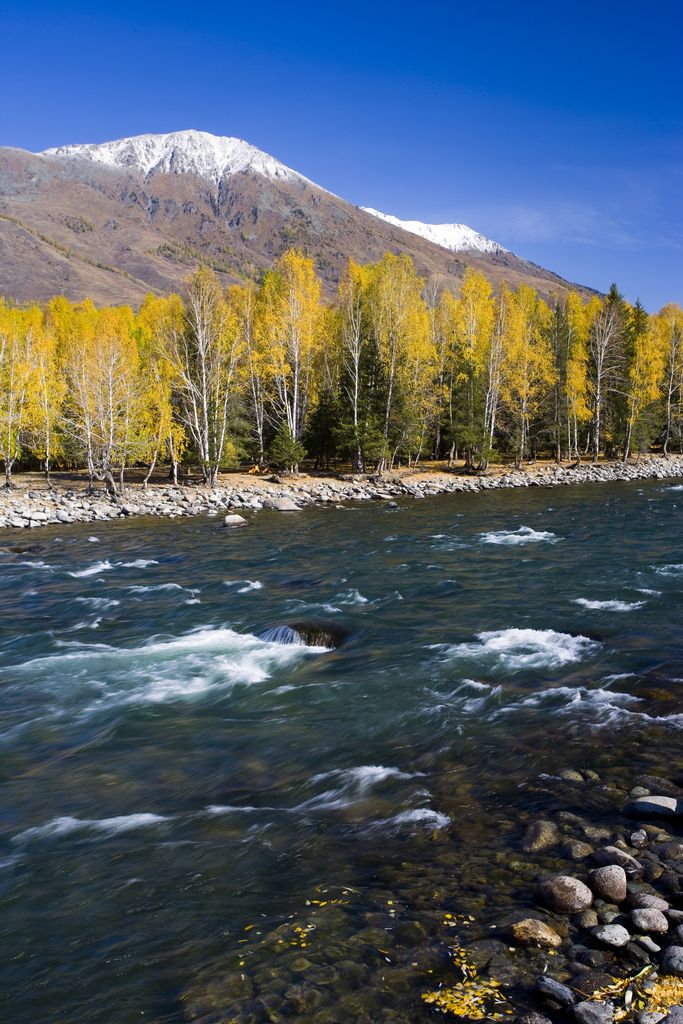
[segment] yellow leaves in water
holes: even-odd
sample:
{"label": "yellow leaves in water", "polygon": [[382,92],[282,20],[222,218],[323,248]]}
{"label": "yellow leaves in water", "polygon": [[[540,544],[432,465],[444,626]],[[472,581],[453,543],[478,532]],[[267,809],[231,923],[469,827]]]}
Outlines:
{"label": "yellow leaves in water", "polygon": [[442,1012],[450,1012],[458,1016],[474,1019],[503,1019],[503,1013],[487,1010],[490,1005],[500,1005],[506,1002],[506,998],[499,989],[499,983],[494,980],[484,981],[478,977],[476,967],[467,963],[465,950],[457,942],[452,948],[454,962],[461,970],[465,979],[449,988],[442,988],[431,992],[423,993],[422,998],[428,1003],[432,1004]]}
{"label": "yellow leaves in water", "polygon": [[422,998],[428,1003],[434,1004],[436,1008],[444,1012],[451,1012],[458,1016],[479,1019],[489,1018],[496,1019],[502,1019],[502,1013],[488,1012],[487,1007],[492,1003],[496,1005],[504,1003],[506,998],[499,990],[498,982],[493,981],[485,982],[475,979],[470,980],[455,984],[452,988],[444,988],[431,992],[423,993]]}

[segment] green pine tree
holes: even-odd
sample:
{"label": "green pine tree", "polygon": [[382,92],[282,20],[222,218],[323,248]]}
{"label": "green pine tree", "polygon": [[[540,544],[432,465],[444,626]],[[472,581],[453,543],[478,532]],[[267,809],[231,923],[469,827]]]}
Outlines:
{"label": "green pine tree", "polygon": [[284,423],[268,449],[268,457],[270,461],[279,466],[284,466],[291,471],[306,457],[307,452],[303,445],[294,438],[287,424]]}

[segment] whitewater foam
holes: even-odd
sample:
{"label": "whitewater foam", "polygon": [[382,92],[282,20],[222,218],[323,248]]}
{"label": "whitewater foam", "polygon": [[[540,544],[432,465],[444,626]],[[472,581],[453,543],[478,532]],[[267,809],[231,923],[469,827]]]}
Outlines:
{"label": "whitewater foam", "polygon": [[590,610],[605,610],[623,612],[634,610],[646,605],[645,601],[626,602],[618,600],[591,600],[583,598],[578,599],[573,599],[572,603],[578,604]]}
{"label": "whitewater foam", "polygon": [[224,585],[229,587],[236,586],[243,584],[237,591],[237,593],[247,593],[251,591],[263,589],[264,585],[260,581],[242,580],[223,580]]}
{"label": "whitewater foam", "polygon": [[521,526],[516,530],[502,530],[479,534],[482,543],[501,545],[519,545],[542,542],[555,543],[561,539],[551,532],[547,531],[536,531],[529,527]]}
{"label": "whitewater foam", "polygon": [[64,836],[80,831],[91,830],[112,835],[151,825],[155,825],[172,819],[150,813],[137,813],[133,814],[103,819],[80,819],[68,816],[55,818],[43,825],[29,828],[19,833],[11,840],[15,843],[23,843],[38,839]]}
{"label": "whitewater foam", "polygon": [[598,643],[586,637],[557,632],[551,629],[543,630],[511,628],[497,631],[486,631],[476,634],[480,643],[466,643],[453,645],[446,648],[445,654],[449,659],[464,660],[477,659],[490,669],[532,669],[536,668],[555,669],[572,662],[577,662],[600,647]]}
{"label": "whitewater foam", "polygon": [[186,634],[168,639],[151,638],[146,644],[130,649],[97,644],[58,642],[65,652],[38,658],[16,667],[16,672],[50,689],[59,702],[69,699],[68,691],[52,680],[68,678],[75,679],[82,693],[89,686],[92,692],[92,702],[83,708],[83,713],[91,713],[105,707],[129,703],[161,703],[168,700],[191,699],[240,684],[251,685],[266,681],[278,667],[284,667],[307,655],[322,653],[326,648],[268,643],[251,634],[240,634],[228,628],[215,629],[199,626]]}

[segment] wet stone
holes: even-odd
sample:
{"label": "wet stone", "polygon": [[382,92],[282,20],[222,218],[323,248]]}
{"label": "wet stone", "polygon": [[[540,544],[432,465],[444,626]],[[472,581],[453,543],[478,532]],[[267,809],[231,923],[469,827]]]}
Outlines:
{"label": "wet stone", "polygon": [[638,820],[644,820],[648,818],[675,817],[683,813],[683,801],[673,796],[655,796],[637,798],[626,803],[621,812],[624,816]]}
{"label": "wet stone", "polygon": [[643,865],[628,853],[614,846],[607,846],[602,849],[595,851],[592,856],[594,862],[600,866],[617,865],[621,866],[629,878],[634,878],[642,876],[644,870]]}
{"label": "wet stone", "polygon": [[551,909],[559,913],[576,913],[589,907],[593,900],[593,895],[590,889],[578,879],[571,876],[556,875],[543,881],[535,888],[534,895],[537,900]]}
{"label": "wet stone", "polygon": [[591,909],[587,909],[576,915],[573,919],[573,923],[579,927],[588,930],[594,927],[597,927],[599,923],[597,913]]}
{"label": "wet stone", "polygon": [[583,783],[585,780],[581,773],[573,769],[564,769],[558,772],[558,777],[566,781]]}
{"label": "wet stone", "polygon": [[630,935],[626,928],[621,925],[613,924],[601,925],[591,930],[591,934],[594,938],[608,946],[619,948],[626,946],[630,939]]}
{"label": "wet stone", "polygon": [[636,936],[636,941],[649,955],[655,956],[661,952],[661,947],[656,943],[647,935]]}
{"label": "wet stone", "polygon": [[595,971],[591,971],[575,976],[572,982],[572,988],[584,996],[589,996],[614,984],[614,979],[609,975]]}
{"label": "wet stone", "polygon": [[554,1000],[564,1006],[571,1006],[577,1001],[577,997],[571,989],[552,978],[547,975],[541,975],[536,982],[535,988],[537,992]]}
{"label": "wet stone", "polygon": [[679,1005],[676,1005],[669,1007],[667,1015],[662,1019],[668,1024],[683,1024],[683,1006]]}
{"label": "wet stone", "polygon": [[544,923],[534,919],[528,918],[512,925],[510,930],[513,940],[518,944],[524,946],[534,945],[549,948],[556,948],[561,945],[562,939],[553,929]]}
{"label": "wet stone", "polygon": [[631,911],[630,918],[634,930],[646,934],[651,932],[660,933],[664,933],[668,931],[669,923],[661,910],[653,908],[642,908]]}
{"label": "wet stone", "polygon": [[535,852],[556,845],[560,842],[561,838],[560,832],[554,823],[547,821],[539,821],[531,824],[526,831],[523,843],[522,848],[526,853]]}
{"label": "wet stone", "polygon": [[534,1012],[530,1012],[516,1016],[511,1024],[551,1024],[550,1020],[541,1014]]}
{"label": "wet stone", "polygon": [[623,902],[627,895],[627,880],[625,870],[620,866],[613,863],[590,872],[589,879],[589,885],[596,895],[617,904]]}
{"label": "wet stone", "polygon": [[645,847],[647,843],[647,833],[641,829],[632,833],[630,837],[631,846],[638,849]]}
{"label": "wet stone", "polygon": [[640,908],[650,908],[657,909],[663,912],[669,909],[668,902],[659,897],[652,894],[639,892],[631,894],[627,897],[625,904],[625,908],[629,910]]}
{"label": "wet stone", "polygon": [[670,946],[664,952],[662,958],[661,965],[662,973],[677,976],[683,976],[683,946]]}
{"label": "wet stone", "polygon": [[568,840],[563,843],[562,848],[563,853],[570,859],[576,861],[582,860],[589,856],[594,852],[591,846],[579,840]]}
{"label": "wet stone", "polygon": [[635,1014],[634,1018],[635,1024],[658,1024],[667,1015],[660,1011],[648,1011],[644,1010]]}
{"label": "wet stone", "polygon": [[611,1024],[614,1020],[614,1008],[611,1004],[595,1000],[580,1003],[572,1008],[572,1015],[577,1024]]}

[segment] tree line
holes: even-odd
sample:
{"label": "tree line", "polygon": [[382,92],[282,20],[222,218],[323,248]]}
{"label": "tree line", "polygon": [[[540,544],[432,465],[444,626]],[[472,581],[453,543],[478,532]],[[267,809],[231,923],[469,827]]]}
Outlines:
{"label": "tree line", "polygon": [[526,284],[514,291],[503,283],[496,295],[482,272],[469,268],[456,293],[441,278],[420,279],[409,256],[387,254],[376,264],[349,263],[334,302],[324,303],[311,258],[294,248],[280,257],[259,283],[223,288],[214,271],[202,266],[188,278],[185,297],[148,295],[137,313],[127,306],[96,308],[90,300],[73,305],[63,297],[25,308],[0,300],[0,450],[8,487],[17,461],[40,460],[48,476],[53,466],[86,466],[90,479],[104,480],[111,491],[123,490],[125,467],[148,466],[145,484],[158,464],[167,464],[176,480],[180,464],[200,465],[205,481],[213,486],[219,470],[251,459],[255,464],[293,467],[308,457],[321,469],[338,460],[349,461],[354,472],[413,466],[426,459],[464,459],[466,469],[481,469],[505,456],[519,465],[543,452],[562,458],[628,457],[655,444],[683,451],[683,311],[674,303],[649,316],[639,301],[632,307],[613,285],[607,297],[584,300],[574,291],[545,302]]}

